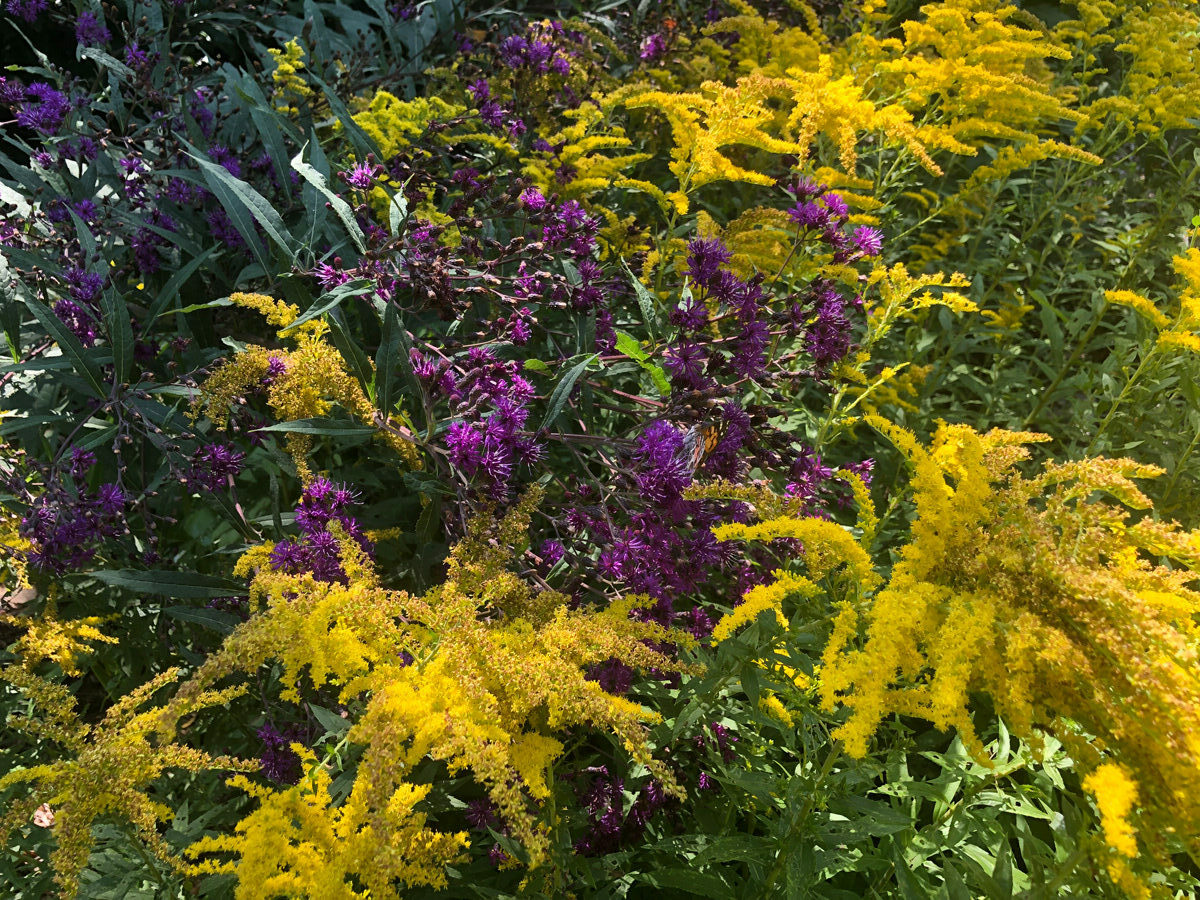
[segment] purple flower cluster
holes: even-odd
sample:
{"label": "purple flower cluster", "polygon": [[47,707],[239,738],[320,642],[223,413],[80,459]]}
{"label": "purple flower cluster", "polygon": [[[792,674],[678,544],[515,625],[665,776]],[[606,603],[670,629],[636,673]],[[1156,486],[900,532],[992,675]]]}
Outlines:
{"label": "purple flower cluster", "polygon": [[531,23],[526,35],[512,35],[503,40],[498,49],[498,56],[503,65],[513,70],[523,70],[539,74],[552,73],[561,76],[569,75],[573,53],[570,44],[578,41],[578,36],[567,31],[561,22]]}
{"label": "purple flower cluster", "polygon": [[[455,378],[446,370],[440,379],[441,387],[447,390],[452,408],[458,417],[447,430],[444,441],[451,463],[469,478],[480,476],[493,488],[505,493],[509,491],[517,466],[535,464],[544,456],[544,449],[526,430],[530,404],[536,395],[532,384],[520,374],[520,363],[498,359],[490,348],[472,348],[468,354],[465,374]],[[434,373],[424,366],[421,371],[429,377]]]}
{"label": "purple flower cluster", "polygon": [[266,778],[280,785],[293,785],[298,782],[302,773],[302,762],[300,756],[289,746],[299,738],[294,727],[281,732],[272,724],[268,722],[257,730],[257,735],[264,746],[260,755],[261,771]]}
{"label": "purple flower cluster", "polygon": [[126,505],[125,493],[117,483],[102,484],[94,493],[86,488],[86,479],[97,458],[93,453],[75,447],[70,457],[69,468],[70,486],[48,482],[43,492],[33,499],[20,524],[20,534],[32,544],[27,560],[33,568],[56,575],[81,568],[95,556],[101,543],[106,539],[121,533]]}
{"label": "purple flower cluster", "polygon": [[347,537],[355,541],[368,554],[373,553],[373,546],[349,510],[357,501],[357,495],[345,485],[338,485],[320,475],[304,490],[300,504],[295,508],[295,523],[301,534],[300,538],[284,540],[277,544],[271,553],[270,562],[273,568],[291,574],[309,573],[319,581],[346,583],[346,576],[341,564],[341,556],[338,538],[328,526],[335,521]]}
{"label": "purple flower cluster", "polygon": [[75,31],[77,42],[82,46],[87,47],[105,45],[111,38],[111,33],[106,26],[104,20],[92,11],[85,11],[77,18]]}
{"label": "purple flower cluster", "polygon": [[788,212],[791,219],[802,229],[813,233],[835,250],[835,258],[840,262],[847,262],[855,255],[869,257],[878,256],[882,249],[882,234],[875,228],[868,226],[859,226],[849,233],[843,230],[849,215],[848,206],[841,196],[808,179],[804,179],[798,183],[794,190],[798,201]]}
{"label": "purple flower cluster", "polygon": [[7,105],[14,106],[16,122],[19,126],[33,130],[45,135],[53,135],[60,129],[69,111],[71,104],[67,96],[46,82],[35,82],[19,90],[20,82],[15,81],[5,84],[1,97]]}
{"label": "purple flower cluster", "polygon": [[[688,244],[688,277],[695,289],[672,312],[672,321],[679,329],[677,338],[670,347],[665,364],[677,389],[699,391],[710,389],[716,384],[716,377],[727,373],[737,379],[761,380],[766,374],[768,345],[770,341],[771,312],[764,296],[761,276],[744,281],[726,267],[732,255],[719,240],[696,238]],[[728,321],[733,327],[731,336],[715,344],[703,331],[715,310],[722,322]]]}
{"label": "purple flower cluster", "polygon": [[607,854],[640,840],[653,816],[667,806],[669,799],[660,783],[651,779],[638,790],[627,811],[624,779],[610,774],[607,766],[597,766],[579,774],[589,776],[576,784],[576,791],[580,804],[589,817],[589,829],[574,845],[575,852],[588,857]]}
{"label": "purple flower cluster", "polygon": [[9,13],[22,19],[27,23],[33,24],[38,18],[48,7],[46,0],[8,0],[6,7]]}
{"label": "purple flower cluster", "polygon": [[244,468],[245,454],[229,446],[220,444],[207,444],[198,448],[193,455],[191,468],[187,478],[188,482],[195,487],[212,492],[222,490],[228,486],[230,479],[236,477]]}
{"label": "purple flower cluster", "polygon": [[654,33],[645,38],[641,43],[639,49],[639,58],[644,61],[649,62],[655,61],[662,56],[666,49],[666,38],[660,33]]}

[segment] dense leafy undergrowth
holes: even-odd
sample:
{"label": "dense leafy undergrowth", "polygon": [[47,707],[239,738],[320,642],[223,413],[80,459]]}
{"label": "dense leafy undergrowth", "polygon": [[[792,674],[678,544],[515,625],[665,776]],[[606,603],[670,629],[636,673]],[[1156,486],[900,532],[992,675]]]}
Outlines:
{"label": "dense leafy undergrowth", "polygon": [[1200,531],[1200,184],[1200,10],[1186,0],[633,2],[492,6],[461,0],[235,3],[224,0],[6,0],[0,19],[0,320],[7,356],[0,368],[1,873],[11,897],[927,897],[1192,896],[1200,884]]}

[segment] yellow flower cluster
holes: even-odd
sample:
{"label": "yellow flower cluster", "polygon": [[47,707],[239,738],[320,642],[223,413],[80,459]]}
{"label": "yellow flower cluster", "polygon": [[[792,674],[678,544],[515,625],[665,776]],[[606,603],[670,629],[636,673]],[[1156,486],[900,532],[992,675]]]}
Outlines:
{"label": "yellow flower cluster", "polygon": [[293,39],[286,43],[283,49],[269,48],[268,51],[275,63],[275,69],[271,76],[275,84],[277,108],[281,113],[298,114],[298,109],[293,103],[298,100],[308,100],[314,93],[301,75],[305,67],[303,60],[304,52],[297,39]]}
{"label": "yellow flower cluster", "polygon": [[422,135],[431,123],[437,121],[447,121],[465,113],[465,107],[449,103],[436,96],[416,98],[410,101],[403,101],[387,91],[377,91],[364,109],[352,116],[353,120],[379,147],[385,159],[394,155],[410,145],[412,137]]}
{"label": "yellow flower cluster", "polygon": [[[924,718],[941,729],[955,728],[976,757],[987,759],[970,712],[970,697],[986,693],[1012,731],[1038,746],[1040,733],[1054,732],[1089,776],[1087,788],[1097,798],[1107,842],[1125,859],[1138,856],[1137,833],[1153,855],[1161,857],[1170,838],[1200,852],[1200,685],[1193,674],[1200,659],[1200,636],[1194,618],[1200,611],[1200,533],[1130,513],[1152,505],[1131,479],[1156,475],[1159,470],[1126,460],[1096,458],[1046,466],[1027,477],[1015,465],[1030,455],[1022,445],[1043,436],[999,431],[981,435],[964,426],[941,426],[929,448],[884,419],[867,418],[900,448],[911,464],[916,519],[883,587],[864,553],[846,531],[828,522],[793,517],[716,529],[721,539],[801,538],[806,576],[781,572],[719,624],[713,639],[721,640],[763,610],[776,609],[784,594],[801,589],[810,597],[821,578],[834,573],[823,589],[836,602],[833,631],[822,656],[819,690],[825,708],[845,704],[850,714],[834,733],[852,756],[863,757],[881,720],[893,713]],[[1139,882],[1123,862],[1110,870],[1114,880],[1137,893]]]}
{"label": "yellow flower cluster", "polygon": [[102,817],[116,816],[130,823],[144,842],[160,858],[181,872],[185,865],[160,836],[159,825],[174,813],[147,794],[153,784],[170,769],[252,771],[259,764],[224,756],[218,756],[175,742],[177,724],[202,709],[222,705],[245,690],[240,686],[218,690],[198,690],[164,708],[155,707],[138,712],[160,690],[178,678],[178,670],[168,670],[121,699],[110,708],[101,722],[90,725],[78,718],[73,694],[64,686],[41,679],[23,666],[12,666],[0,672],[0,678],[25,692],[42,714],[37,718],[10,717],[7,725],[59,743],[72,755],[59,761],[12,771],[0,777],[0,792],[21,784],[29,787],[28,795],[12,803],[0,823],[0,835],[7,837],[13,830],[27,825],[34,811],[44,803],[54,808],[56,848],[50,860],[63,896],[75,896],[80,874],[94,845],[93,824]]}
{"label": "yellow flower cluster", "polygon": [[1195,111],[1200,105],[1200,11],[1191,0],[1071,0],[1079,16],[1055,27],[1055,36],[1064,47],[1077,48],[1083,57],[1085,83],[1107,73],[1098,63],[1101,50],[1118,53],[1125,60],[1125,76],[1115,92],[1094,90],[1095,98],[1083,108],[1091,125],[1112,124],[1155,136],[1169,129],[1194,129]]}
{"label": "yellow flower cluster", "polygon": [[[231,835],[197,844],[190,854],[233,853],[237,860],[206,859],[197,864],[202,871],[233,870],[241,878],[245,897],[267,882],[306,896],[357,896],[347,887],[354,879],[371,888],[371,897],[395,896],[393,883],[438,885],[466,842],[462,835],[431,832],[415,809],[425,789],[404,780],[424,758],[443,761],[451,772],[469,771],[486,789],[514,837],[523,844],[534,866],[544,859],[550,844],[537,809],[553,790],[548,770],[564,748],[556,733],[582,727],[608,732],[673,793],[679,792],[669,771],[649,753],[643,726],[657,716],[628,699],[609,694],[587,676],[588,667],[614,657],[638,669],[682,670],[682,665],[650,647],[652,642],[690,643],[688,636],[629,619],[636,597],[597,612],[569,610],[565,595],[534,589],[504,568],[525,532],[539,493],[531,490],[502,521],[477,521],[449,557],[447,581],[420,598],[383,588],[360,549],[331,525],[340,542],[348,584],[317,582],[309,575],[288,575],[265,567],[271,547],[253,549],[239,564],[239,573],[255,573],[249,592],[259,612],[235,631],[176,696],[184,699],[233,673],[252,673],[272,658],[284,666],[284,684],[295,684],[303,673],[314,686],[337,688],[342,703],[365,706],[346,739],[365,748],[348,801],[331,810],[326,776],[314,771],[297,787],[274,791],[252,788],[262,805]],[[255,843],[270,836],[267,850]]]}
{"label": "yellow flower cluster", "polygon": [[[421,460],[409,429],[392,422],[373,406],[357,380],[348,373],[340,353],[323,338],[327,327],[316,318],[293,325],[299,315],[299,308],[260,294],[234,293],[230,298],[235,304],[259,311],[270,324],[280,327],[279,337],[293,336],[296,346],[292,349],[269,350],[252,344],[215,371],[204,384],[193,406],[193,416],[207,415],[219,424],[227,418],[230,408],[248,391],[264,383],[272,356],[285,366],[267,388],[267,401],[282,423],[326,416],[335,402],[371,428],[412,468],[420,469]],[[313,476],[306,459],[313,446],[312,434],[288,432],[284,444],[305,482]]]}
{"label": "yellow flower cluster", "polygon": [[[306,772],[298,785],[278,791],[262,787],[243,775],[229,781],[259,801],[260,806],[239,824],[237,836],[207,837],[188,849],[189,856],[227,851],[239,854],[237,867],[208,860],[191,867],[195,873],[235,870],[239,880],[234,895],[237,900],[256,900],[263,897],[373,898],[395,896],[394,884],[445,887],[444,867],[456,861],[468,844],[465,833],[442,833],[425,827],[426,815],[414,809],[429,793],[429,787],[396,782],[386,794],[371,794],[382,786],[359,780],[344,803],[335,805],[330,794],[331,776],[308,749],[298,746]],[[364,890],[356,890],[352,882],[360,879]]]}
{"label": "yellow flower cluster", "polygon": [[105,617],[93,616],[64,621],[56,617],[53,603],[49,603],[39,616],[34,618],[4,615],[0,616],[0,623],[25,628],[25,634],[12,646],[11,651],[20,658],[24,667],[31,670],[41,661],[48,660],[57,664],[65,675],[79,675],[78,663],[80,655],[87,651],[88,642],[117,643],[118,639],[102,632],[98,626],[105,621]]}
{"label": "yellow flower cluster", "polygon": [[1200,249],[1193,247],[1173,259],[1173,267],[1181,279],[1178,299],[1179,307],[1174,317],[1169,317],[1149,298],[1129,290],[1115,290],[1106,292],[1106,298],[1110,303],[1132,309],[1153,326],[1157,334],[1154,351],[1179,349],[1200,354]]}

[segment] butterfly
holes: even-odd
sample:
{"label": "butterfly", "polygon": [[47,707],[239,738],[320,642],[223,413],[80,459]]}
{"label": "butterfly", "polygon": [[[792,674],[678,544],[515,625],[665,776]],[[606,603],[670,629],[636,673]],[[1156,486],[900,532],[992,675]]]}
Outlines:
{"label": "butterfly", "polygon": [[694,474],[704,463],[717,447],[724,435],[724,425],[723,420],[718,423],[704,422],[693,425],[684,433],[683,444],[684,457],[688,464],[688,472]]}

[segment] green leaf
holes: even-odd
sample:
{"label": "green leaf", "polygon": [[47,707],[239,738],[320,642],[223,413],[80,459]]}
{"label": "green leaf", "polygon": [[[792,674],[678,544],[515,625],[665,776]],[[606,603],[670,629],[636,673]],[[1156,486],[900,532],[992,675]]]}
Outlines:
{"label": "green leaf", "polygon": [[113,57],[98,47],[85,47],[80,50],[80,57],[95,59],[99,64],[125,78],[131,80],[136,77],[136,73],[128,66]]}
{"label": "green leaf", "polygon": [[374,290],[374,285],[369,281],[362,279],[357,279],[338,286],[323,296],[324,302],[319,300],[286,327],[280,330],[280,335],[285,335],[295,330],[305,323],[321,316],[336,308],[346,299],[350,297],[362,296]]}
{"label": "green leaf", "polygon": [[388,304],[385,311],[381,341],[375,357],[376,381],[376,406],[385,416],[390,413],[393,402],[393,390],[395,383],[395,369],[400,350],[400,339],[399,332],[403,330],[396,307],[392,304]]}
{"label": "green leaf", "polygon": [[330,329],[330,339],[345,361],[350,371],[358,380],[368,396],[373,398],[375,376],[369,359],[347,327],[340,310],[329,310],[327,322]]}
{"label": "green leaf", "polygon": [[539,428],[540,432],[546,430],[557,418],[565,406],[575,384],[590,364],[598,358],[598,354],[593,353],[569,369],[556,386],[549,399],[547,412]]}
{"label": "green leaf", "polygon": [[162,609],[163,614],[179,620],[191,622],[224,634],[232,632],[242,620],[237,616],[229,612],[213,609],[182,606],[175,606]]}
{"label": "green leaf", "polygon": [[226,578],[176,570],[108,570],[85,573],[84,577],[94,578],[111,586],[121,588],[135,592],[184,599],[212,598],[246,594],[245,584]]}
{"label": "green leaf", "polygon": [[632,283],[637,301],[641,310],[644,325],[648,336],[653,340],[656,301],[647,288],[631,269],[626,261],[622,258],[622,264]]}
{"label": "green leaf", "polygon": [[308,418],[279,423],[257,429],[261,432],[281,432],[331,436],[363,436],[375,434],[374,429],[365,426],[344,424],[335,420],[320,418]]}
{"label": "green leaf", "polygon": [[[167,307],[177,296],[188,279],[217,251],[218,247],[214,246],[207,249],[176,271],[155,299],[149,309],[143,334],[147,334],[153,321],[168,312]],[[206,304],[197,304],[184,308],[183,313],[216,305],[232,305],[228,298]]]}
{"label": "green leaf", "polygon": [[166,310],[158,315],[169,315],[176,312],[184,314],[212,308],[227,307],[234,305],[228,297],[224,297],[209,302],[189,305],[178,310]]}
{"label": "green leaf", "polygon": [[64,354],[71,359],[74,370],[85,380],[96,398],[103,398],[106,394],[99,365],[65,324],[44,304],[30,294],[24,298],[25,304],[59,346]]}
{"label": "green leaf", "polygon": [[295,170],[329,201],[336,214],[338,215],[354,243],[360,253],[366,253],[366,244],[365,237],[355,218],[353,210],[348,203],[329,188],[324,176],[310,164],[303,161],[304,151],[307,147],[307,143],[303,149],[290,160],[291,167]]}
{"label": "green leaf", "polygon": [[722,879],[714,875],[701,873],[689,868],[662,869],[642,875],[641,879],[646,885],[659,888],[672,888],[690,894],[735,900],[736,894]]}
{"label": "green leaf", "polygon": [[[252,250],[258,250],[258,240],[253,228],[245,229],[246,224],[243,210],[259,223],[276,244],[286,252],[294,264],[296,256],[294,242],[279,214],[270,203],[248,183],[232,175],[225,167],[210,160],[194,147],[183,140],[191,156],[197,163],[205,180],[231,216]],[[256,252],[259,261],[267,270],[267,262]]]}
{"label": "green leaf", "polygon": [[341,734],[348,730],[353,725],[350,721],[327,709],[310,703],[309,708],[313,715],[327,732],[333,734]]}
{"label": "green leaf", "polygon": [[134,337],[129,312],[124,300],[118,291],[108,290],[102,296],[109,343],[112,349],[114,364],[114,381],[118,384],[129,380],[133,362]]}
{"label": "green leaf", "polygon": [[651,361],[649,356],[642,348],[636,338],[624,332],[617,331],[616,349],[621,353],[637,362],[641,368],[649,374],[659,394],[664,396],[670,393],[670,383],[662,367]]}

